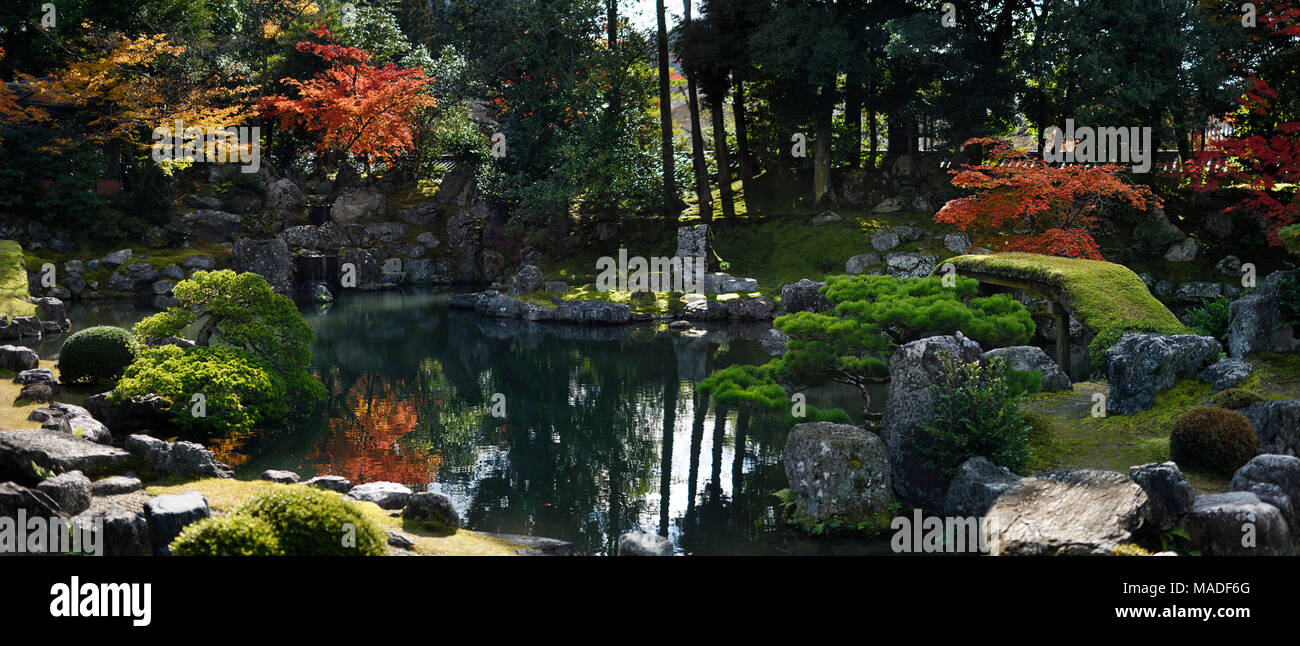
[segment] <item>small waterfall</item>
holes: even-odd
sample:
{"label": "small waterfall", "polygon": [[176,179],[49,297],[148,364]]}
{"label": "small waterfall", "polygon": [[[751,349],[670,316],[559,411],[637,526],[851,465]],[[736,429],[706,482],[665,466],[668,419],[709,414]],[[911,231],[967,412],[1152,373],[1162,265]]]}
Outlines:
{"label": "small waterfall", "polygon": [[331,288],[337,288],[339,280],[338,259],[337,255],[315,254],[306,253],[295,257],[295,281],[299,287],[311,295],[314,300],[332,300]]}

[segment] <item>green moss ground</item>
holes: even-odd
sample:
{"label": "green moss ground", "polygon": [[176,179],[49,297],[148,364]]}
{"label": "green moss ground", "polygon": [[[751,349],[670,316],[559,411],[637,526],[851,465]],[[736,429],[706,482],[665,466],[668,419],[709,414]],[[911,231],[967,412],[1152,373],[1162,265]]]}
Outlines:
{"label": "green moss ground", "polygon": [[[439,533],[404,524],[401,518],[394,518],[389,511],[367,502],[356,502],[366,516],[383,530],[399,531],[411,537],[415,543],[415,551],[421,555],[434,556],[513,556],[525,546],[499,538],[463,529],[451,534]],[[146,493],[152,496],[178,494],[196,490],[204,495],[213,511],[219,513],[230,512],[251,497],[278,487],[299,486],[278,484],[267,481],[249,481],[210,478],[184,483],[163,483],[146,487]]]}
{"label": "green moss ground", "polygon": [[[1036,453],[1030,471],[1083,467],[1113,470],[1125,473],[1133,465],[1169,460],[1169,436],[1176,419],[1190,409],[1206,404],[1213,393],[1209,385],[1194,379],[1186,379],[1157,394],[1155,405],[1150,409],[1127,416],[1110,414],[1103,418],[1092,418],[1093,393],[1108,394],[1109,388],[1105,382],[1076,382],[1072,391],[1040,393],[1027,397],[1022,407],[1034,428],[1030,439]],[[1256,372],[1239,386],[1252,389],[1271,399],[1300,398],[1300,354],[1286,355],[1261,354],[1249,358]],[[1225,492],[1231,477],[1187,468],[1184,473],[1199,492]]]}
{"label": "green moss ground", "polygon": [[0,315],[11,317],[31,315],[35,313],[35,306],[25,301],[29,296],[27,275],[24,266],[24,257],[22,248],[16,241],[0,240]]}

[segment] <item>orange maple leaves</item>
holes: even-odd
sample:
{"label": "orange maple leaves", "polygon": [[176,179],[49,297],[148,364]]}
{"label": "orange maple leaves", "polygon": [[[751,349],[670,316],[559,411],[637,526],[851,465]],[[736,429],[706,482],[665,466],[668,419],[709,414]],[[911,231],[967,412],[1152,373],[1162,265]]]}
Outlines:
{"label": "orange maple leaves", "polygon": [[[264,112],[280,119],[281,127],[296,127],[319,133],[318,150],[345,150],[372,163],[386,160],[412,149],[415,144],[415,124],[420,111],[435,104],[435,99],[427,93],[431,80],[418,68],[401,69],[391,62],[379,68],[371,63],[372,56],[362,49],[342,46],[332,42],[319,43],[304,41],[297,44],[298,51],[310,53],[330,63],[330,67],[307,81],[285,78],[283,82],[297,90],[298,97],[275,96],[264,98],[260,106]],[[331,39],[329,31],[322,26],[309,32],[323,40]]]}
{"label": "orange maple leaves", "polygon": [[978,144],[990,146],[990,163],[964,166],[964,170],[953,172],[952,185],[974,190],[976,194],[949,201],[934,217],[936,222],[953,224],[960,230],[972,233],[973,245],[986,247],[998,252],[1017,251],[1098,260],[1104,260],[1090,231],[1096,225],[1098,208],[1109,202],[1124,203],[1143,210],[1160,205],[1160,201],[1147,187],[1129,184],[1117,175],[1121,169],[1118,165],[1071,165],[1056,167],[1032,158],[996,139],[971,139],[966,145]]}

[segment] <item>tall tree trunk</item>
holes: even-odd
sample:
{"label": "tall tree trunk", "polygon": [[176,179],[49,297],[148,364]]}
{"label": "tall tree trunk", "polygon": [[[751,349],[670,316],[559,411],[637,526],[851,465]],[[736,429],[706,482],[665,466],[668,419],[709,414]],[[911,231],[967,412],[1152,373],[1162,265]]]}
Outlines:
{"label": "tall tree trunk", "polygon": [[868,82],[868,96],[867,101],[868,105],[869,125],[869,147],[870,151],[869,168],[874,168],[876,164],[878,152],[878,114],[876,109],[877,97],[875,89],[874,76],[873,80]]}
{"label": "tall tree trunk", "polygon": [[663,187],[663,213],[670,226],[676,227],[679,213],[677,191],[675,183],[675,165],[673,145],[673,125],[670,89],[670,69],[668,59],[668,42],[664,0],[656,0],[658,59],[660,114],[661,124],[661,144]]}
{"label": "tall tree trunk", "polygon": [[[708,182],[707,163],[704,156],[704,144],[700,118],[698,97],[696,81],[691,74],[687,74],[688,103],[690,116],[693,165],[696,178],[696,190],[701,220],[705,223],[711,222],[713,213],[711,195]],[[684,23],[691,23],[692,0],[684,0]]]}
{"label": "tall tree trunk", "polygon": [[821,203],[828,198],[832,198],[830,183],[832,144],[832,121],[834,105],[834,86],[826,85],[821,88],[818,100],[816,119],[816,137],[814,157],[814,167],[813,198],[815,203]]}
{"label": "tall tree trunk", "polygon": [[710,97],[712,126],[714,139],[715,155],[715,160],[718,170],[718,180],[722,213],[723,217],[734,220],[735,211],[731,185],[730,161],[726,138],[724,115],[725,95],[720,88],[716,88],[717,92]]}
{"label": "tall tree trunk", "polygon": [[[607,8],[607,39],[609,49],[612,55],[618,48],[617,36],[618,32],[618,0],[606,0]],[[621,109],[621,99],[617,88],[612,84],[606,96],[610,114],[617,116]]]}
{"label": "tall tree trunk", "polygon": [[756,188],[754,181],[755,169],[749,147],[747,118],[743,81],[736,79],[733,94],[733,114],[738,148],[737,152],[738,156],[739,170],[747,211],[752,211],[759,198],[755,192]]}
{"label": "tall tree trunk", "polygon": [[860,73],[855,71],[848,74],[846,78],[845,97],[844,125],[849,134],[851,143],[847,157],[848,166],[855,169],[860,166],[861,158],[862,94],[862,83],[860,77]]}

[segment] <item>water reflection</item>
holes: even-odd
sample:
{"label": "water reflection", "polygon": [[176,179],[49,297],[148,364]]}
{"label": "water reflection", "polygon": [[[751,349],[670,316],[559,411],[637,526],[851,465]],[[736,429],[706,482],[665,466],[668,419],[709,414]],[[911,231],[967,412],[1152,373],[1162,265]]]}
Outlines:
{"label": "water reflection", "polygon": [[[888,548],[880,542],[814,540],[778,528],[773,492],[788,486],[780,459],[786,432],[776,416],[720,408],[694,387],[710,371],[736,363],[762,363],[770,357],[751,339],[763,328],[722,330],[691,336],[646,328],[580,328],[481,318],[447,308],[447,295],[428,292],[345,293],[330,306],[303,305],[303,313],[316,332],[312,368],[332,393],[324,415],[293,428],[224,439],[211,446],[246,478],[268,468],[289,468],[304,475],[338,474],[357,482],[387,480],[448,493],[474,529],[552,537],[572,541],[583,554],[611,554],[621,533],[634,530],[667,535],[681,552],[690,554],[875,553]],[[862,400],[851,391],[827,389],[809,394],[810,403],[854,410]],[[505,417],[493,417],[493,395],[504,394]]]}

